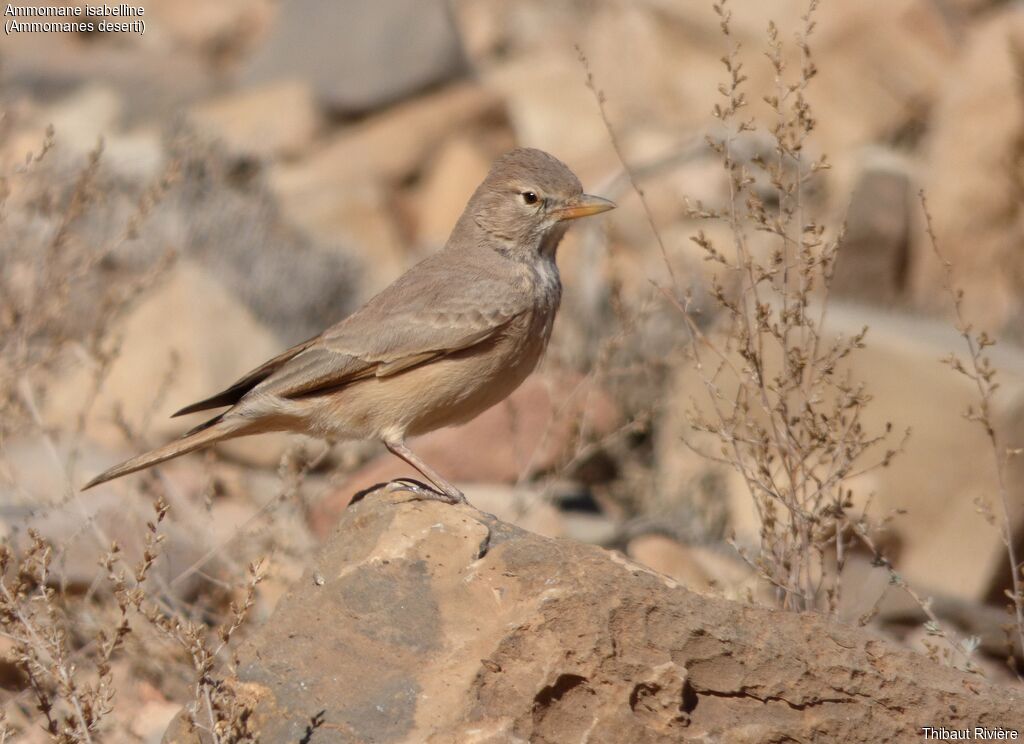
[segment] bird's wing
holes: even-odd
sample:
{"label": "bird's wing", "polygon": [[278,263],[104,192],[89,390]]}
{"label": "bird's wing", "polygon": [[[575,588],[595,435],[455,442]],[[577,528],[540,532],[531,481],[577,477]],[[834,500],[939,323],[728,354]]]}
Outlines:
{"label": "bird's wing", "polygon": [[185,407],[174,413],[172,417],[180,416],[200,411],[232,405],[236,403],[255,386],[269,377],[287,362],[308,348],[317,341],[319,337],[315,337],[292,347],[271,359],[245,375],[224,390],[214,395]]}
{"label": "bird's wing", "polygon": [[443,254],[435,254],[379,294],[353,315],[326,331],[306,348],[290,358],[257,386],[258,391],[285,398],[313,395],[371,376],[386,377],[485,342],[497,336],[515,319],[530,309],[529,292],[521,285],[498,273],[486,262],[482,265],[467,257],[455,265],[443,259]]}
{"label": "bird's wing", "polygon": [[486,313],[477,310],[461,312],[450,307],[445,311],[423,311],[413,314],[400,313],[371,319],[353,316],[350,320],[321,337],[316,344],[297,355],[258,386],[259,391],[280,397],[293,398],[318,394],[369,377],[387,377],[485,342],[501,333],[523,310],[510,307]]}
{"label": "bird's wing", "polygon": [[371,376],[386,377],[484,342],[502,332],[509,323],[529,309],[529,294],[506,275],[495,274],[493,260],[483,262],[470,251],[453,264],[451,255],[434,254],[369,301],[360,310],[319,335],[293,347],[246,374],[227,389],[178,411],[175,416],[235,404],[253,390],[288,398],[313,395]]}

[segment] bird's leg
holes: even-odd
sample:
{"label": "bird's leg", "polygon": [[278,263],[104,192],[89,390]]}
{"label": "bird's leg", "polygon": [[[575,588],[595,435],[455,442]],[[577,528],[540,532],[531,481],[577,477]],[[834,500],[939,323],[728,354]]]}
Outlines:
{"label": "bird's leg", "polygon": [[[438,489],[444,501],[454,504],[461,503],[468,503],[463,493],[442,477],[409,449],[403,439],[394,441],[385,441],[385,445],[389,451],[407,463],[419,472]],[[414,491],[423,497],[424,494]]]}

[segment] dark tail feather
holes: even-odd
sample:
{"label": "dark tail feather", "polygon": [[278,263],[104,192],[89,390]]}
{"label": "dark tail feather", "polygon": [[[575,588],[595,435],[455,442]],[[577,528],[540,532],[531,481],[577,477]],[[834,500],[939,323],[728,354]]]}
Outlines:
{"label": "dark tail feather", "polygon": [[283,352],[241,378],[225,390],[210,397],[185,407],[174,413],[172,417],[180,416],[208,409],[235,405],[254,387],[269,377],[286,363],[313,344],[319,337],[313,337]]}
{"label": "dark tail feather", "polygon": [[185,407],[177,411],[170,416],[173,418],[213,408],[235,405],[248,390],[241,390],[229,389],[211,397]]}
{"label": "dark tail feather", "polygon": [[218,416],[193,429],[181,438],[143,454],[139,455],[111,468],[89,481],[82,489],[84,491],[103,483],[130,473],[147,468],[220,441],[240,436],[244,433],[241,427],[227,424],[222,421],[222,416]]}
{"label": "dark tail feather", "polygon": [[222,422],[225,413],[222,413],[204,422],[203,422],[189,430],[182,436],[183,439],[192,436],[208,429]]}

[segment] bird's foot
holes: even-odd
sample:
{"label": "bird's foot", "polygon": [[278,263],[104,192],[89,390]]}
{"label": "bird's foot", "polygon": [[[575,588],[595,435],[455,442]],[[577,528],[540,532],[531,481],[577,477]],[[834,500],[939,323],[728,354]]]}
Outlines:
{"label": "bird's foot", "polygon": [[392,493],[400,491],[413,494],[417,499],[439,501],[453,505],[468,503],[463,493],[453,487],[443,490],[436,490],[414,479],[401,478],[389,482],[385,488],[386,493]]}

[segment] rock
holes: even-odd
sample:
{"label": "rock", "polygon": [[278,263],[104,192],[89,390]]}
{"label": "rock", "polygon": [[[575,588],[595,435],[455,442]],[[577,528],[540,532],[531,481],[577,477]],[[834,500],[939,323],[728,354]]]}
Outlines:
{"label": "rock", "polygon": [[456,137],[443,144],[427,169],[423,184],[418,191],[416,199],[416,228],[417,242],[427,250],[433,251],[442,247],[447,241],[449,235],[469,199],[488,173],[492,159],[468,138]]}
{"label": "rock", "polygon": [[429,153],[446,141],[453,130],[464,131],[501,114],[500,100],[492,93],[479,86],[464,83],[395,107],[366,121],[347,128],[299,162],[276,165],[270,172],[270,186],[280,199],[286,217],[321,241],[351,241],[362,253],[364,282],[347,293],[334,292],[334,298],[368,297],[386,286],[410,266],[416,256],[406,248],[392,199],[392,187],[418,172]]}
{"label": "rock", "polygon": [[162,701],[147,701],[136,710],[129,726],[129,731],[145,744],[159,744],[161,736],[178,711],[178,707],[171,703]]}
{"label": "rock", "polygon": [[[202,0],[157,0],[145,6],[145,17],[159,34],[165,35],[181,56],[195,56],[196,51],[203,53],[216,61],[225,56],[228,51],[225,47],[251,46],[255,40],[253,36],[269,22],[269,4],[264,0],[222,0],[216,3],[209,3]],[[147,28],[147,34],[154,32]]]}
{"label": "rock", "polygon": [[[872,625],[891,637],[904,641],[918,629],[926,632],[930,618],[915,599],[892,584],[890,572],[885,568],[874,564],[872,557],[853,553],[847,561],[842,576],[843,590],[838,610],[839,620],[849,623],[861,623],[870,617]],[[1007,617],[1005,596],[990,600],[991,604],[954,598],[945,595],[940,586],[937,591],[927,593],[928,609],[938,618],[943,629],[964,639],[975,637],[979,640],[977,662],[996,662],[1000,670],[991,676],[987,667],[982,667],[989,678],[1010,680],[1011,675],[1005,661],[1010,643],[1018,660],[1024,656],[1018,637],[1006,632]]]}
{"label": "rock", "polygon": [[478,61],[495,54],[512,35],[505,22],[509,9],[506,5],[498,5],[478,0],[457,0],[451,4],[465,52],[470,61]]}
{"label": "rock", "polygon": [[[197,417],[168,418],[172,413],[183,406],[212,394],[281,351],[281,344],[253,318],[252,314],[217,281],[189,260],[179,261],[164,282],[147,294],[134,310],[113,328],[111,338],[120,338],[120,349],[84,419],[86,437],[116,452],[125,448],[124,434],[113,413],[119,410],[133,430],[161,442],[181,435],[197,423]],[[91,399],[97,369],[75,363],[49,389],[43,410],[45,423],[64,431],[75,431],[78,417]],[[225,450],[256,464],[275,467],[287,440],[281,435],[237,440],[224,444]]]}
{"label": "rock", "polygon": [[[591,92],[584,85],[586,73],[573,51],[575,43],[586,53],[596,86],[606,94],[606,111],[621,140],[627,140],[632,130],[656,125],[700,134],[709,128],[711,107],[721,99],[718,89],[726,74],[719,60],[727,47],[719,28],[719,18],[708,5],[662,0],[640,3],[605,3],[583,12],[539,1],[504,4],[460,0],[456,8],[481,75],[508,96],[511,115],[521,141],[549,148],[571,163],[598,154],[610,147]],[[814,16],[818,24],[810,41],[819,76],[807,91],[816,118],[814,147],[821,147],[836,162],[849,148],[884,139],[922,115],[923,108],[939,94],[955,56],[955,27],[932,0],[867,0],[861,3],[822,5]],[[800,56],[791,34],[801,28],[806,3],[795,0],[777,0],[771,3],[748,3],[732,9],[732,39],[740,43],[748,101],[774,92],[774,72],[764,57],[767,23],[774,20],[786,49],[787,74],[796,75]],[[747,114],[770,126],[774,120],[769,108],[750,106]],[[907,73],[894,79],[891,64]]]}
{"label": "rock", "polygon": [[138,245],[131,243],[119,255],[120,260],[129,264],[137,251],[172,246],[199,263],[244,302],[260,322],[277,332],[282,349],[311,337],[355,309],[363,260],[355,248],[339,242],[338,236],[312,236],[295,225],[270,190],[259,165],[241,164],[198,136],[183,133],[171,139],[171,157],[180,160],[181,177],[173,192],[160,203],[153,217],[144,224]]}
{"label": "rock", "polygon": [[[718,30],[711,8],[671,2],[608,4],[597,5],[583,13],[569,5],[532,2],[498,4],[469,0],[459,0],[455,6],[476,66],[490,83],[499,85],[507,97],[520,141],[550,148],[555,140],[570,150],[551,150],[569,162],[589,153],[613,153],[592,92],[586,88],[586,73],[573,47],[578,44],[588,58],[595,85],[606,93],[611,124],[626,138],[631,130],[655,122],[684,131],[705,122],[721,69],[721,49],[713,43]],[[751,5],[734,14],[737,18],[759,8]],[[559,120],[558,111],[572,110],[575,116]],[[688,70],[685,76],[674,74],[681,64]]]}
{"label": "rock", "polygon": [[[1017,687],[998,687],[812,613],[785,613],[692,594],[671,580],[601,548],[531,535],[473,509],[374,493],[349,509],[326,547],[267,622],[238,651],[240,664],[225,685],[255,707],[249,720],[263,741],[402,742],[553,742],[778,741],[865,742],[913,740],[924,726],[1021,728],[1024,724],[1024,697]],[[202,741],[180,714],[164,736],[165,744]]]}
{"label": "rock", "polygon": [[907,164],[892,153],[875,151],[866,155],[846,216],[846,230],[839,248],[831,290],[835,295],[875,304],[890,304],[903,292],[910,255],[911,211],[916,206],[913,197],[913,184]]}
{"label": "rock", "polygon": [[38,34],[15,34],[5,37],[2,81],[5,94],[22,93],[37,99],[52,100],[65,96],[72,91],[99,85],[112,87],[130,104],[129,114],[134,121],[148,119],[169,120],[196,98],[216,88],[220,81],[203,61],[190,54],[180,54],[168,44],[160,42],[151,22],[146,35],[116,33],[98,34],[47,34],[45,44],[39,44]]}
{"label": "rock", "polygon": [[500,484],[476,483],[467,485],[464,492],[468,500],[482,511],[523,529],[547,537],[565,537],[567,532],[566,518],[537,490]]}
{"label": "rock", "polygon": [[663,508],[658,516],[688,542],[721,539],[733,529],[748,540],[758,536],[756,514],[752,513],[753,505],[742,499],[748,495],[744,481],[733,468],[710,461],[693,451],[692,446],[706,453],[716,453],[717,438],[692,431],[689,412],[693,410],[704,410],[707,399],[699,374],[688,355],[680,355],[672,361],[673,379],[667,383],[664,413],[654,432],[655,487]]}
{"label": "rock", "polygon": [[[505,400],[461,427],[441,429],[412,441],[410,448],[433,468],[454,483],[514,484],[551,470],[567,460],[577,446],[577,427],[584,426],[589,435],[598,438],[614,430],[621,421],[621,415],[612,400],[601,390],[589,385],[580,385],[582,379],[572,376],[546,379],[536,375],[531,377]],[[311,529],[321,537],[327,534],[354,493],[400,477],[423,478],[415,470],[389,453],[384,453],[354,474],[337,489],[323,498],[313,509],[310,516]]]}
{"label": "rock", "polygon": [[593,514],[574,512],[561,513],[561,520],[564,524],[564,535],[558,535],[583,543],[606,546],[611,545],[619,536],[619,526],[610,518],[602,514]]}
{"label": "rock", "polygon": [[369,179],[365,184],[325,190],[306,189],[304,184],[291,183],[287,189],[278,191],[284,212],[290,221],[319,240],[358,247],[365,258],[360,275],[359,287],[352,290],[367,299],[386,287],[411,265],[412,259],[398,230],[387,190]]}
{"label": "rock", "polygon": [[295,156],[310,146],[319,126],[319,119],[309,84],[301,81],[282,81],[219,97],[194,107],[189,119],[199,130],[222,140],[231,153],[243,156],[266,158]]}
{"label": "rock", "polygon": [[[995,529],[978,511],[975,498],[996,507],[997,487],[992,449],[979,425],[962,417],[969,406],[978,407],[977,391],[972,382],[937,361],[953,351],[962,356],[963,340],[946,324],[865,312],[862,308],[835,308],[830,314],[832,331],[849,334],[866,323],[870,328],[865,355],[852,357],[853,378],[864,380],[873,398],[864,421],[869,430],[882,431],[886,421],[892,421],[897,433],[909,426],[912,431],[904,453],[894,459],[890,467],[870,473],[863,482],[851,484],[862,498],[874,490],[870,511],[877,519],[903,509],[908,511],[886,527],[894,537],[893,554],[898,568],[911,584],[972,602],[992,595],[1005,570],[1006,554]],[[993,403],[995,422],[1007,442],[1020,441],[1020,422],[1024,406],[1024,352],[1008,345],[991,351],[992,362],[1001,370],[1002,390]],[[1024,506],[1011,496],[1011,532],[1019,535],[1024,527]],[[1012,495],[1024,486],[1024,474],[1016,463],[1007,484]]]}
{"label": "rock", "polygon": [[467,70],[456,28],[445,0],[391,0],[379,3],[324,4],[315,0],[295,0],[282,9],[269,37],[250,62],[246,77],[253,81],[265,81],[282,77],[310,79],[321,104],[336,113],[355,114],[378,109],[419,91],[462,75]]}
{"label": "rock", "polygon": [[[956,55],[955,30],[938,5],[930,0],[867,0],[861,3],[821,5],[815,13],[816,27],[809,41],[818,75],[806,91],[816,124],[810,147],[821,149],[838,168],[850,149],[889,138],[922,114],[923,107],[939,95]],[[624,94],[638,112],[646,105],[650,115],[667,122],[674,118],[706,130],[711,107],[720,99],[717,87],[726,77],[719,59],[725,47],[718,25],[718,16],[707,6],[658,0],[653,22],[634,19],[630,24],[610,22],[586,48],[591,53],[598,82],[619,79],[617,89],[607,90],[613,102],[621,89],[634,88]],[[800,63],[800,52],[791,35],[802,27],[807,5],[799,0],[777,0],[771,3],[752,3],[732,9],[732,38],[740,44],[749,101],[775,92],[774,70],[763,55],[767,43],[766,30],[769,20],[777,25],[784,48],[787,75],[795,77]],[[675,65],[649,60],[646,66],[662,68],[650,78],[651,89],[644,90],[624,65],[614,69],[626,45],[636,46],[643,35],[650,36],[654,50],[677,61]],[[748,114],[770,129],[775,119],[769,107],[750,107]],[[891,64],[907,72],[896,80]],[[689,71],[685,77],[673,74],[683,64]],[[617,34],[635,37],[615,43]],[[645,98],[666,100],[645,104]]]}
{"label": "rock", "polygon": [[[176,164],[161,184],[137,180],[129,173],[113,172],[105,152],[89,175],[85,201],[75,219],[67,220],[67,208],[83,178],[84,155],[75,163],[49,155],[16,180],[7,200],[8,216],[5,224],[11,238],[3,275],[10,285],[23,285],[26,291],[8,290],[4,298],[15,302],[19,313],[33,312],[33,293],[61,285],[61,306],[46,323],[47,335],[60,343],[91,337],[145,287],[170,255],[176,254],[192,259],[280,337],[275,353],[320,332],[355,309],[362,260],[353,249],[309,236],[282,215],[280,204],[265,186],[258,163],[240,162],[193,134],[173,129],[167,136],[167,160]],[[38,258],[61,230],[68,246],[56,260],[40,264]],[[49,283],[39,283],[40,270]],[[36,152],[43,141],[33,139]],[[235,371],[232,380],[247,370]]]}
{"label": "rock", "polygon": [[[614,155],[606,128],[601,119],[594,95],[584,84],[584,73],[581,66],[570,53],[538,52],[512,60],[485,73],[484,79],[490,87],[500,91],[507,104],[509,116],[518,142],[551,152],[565,162],[585,180],[591,175],[590,161],[597,159],[610,164]],[[566,111],[576,112],[568,121]]]}
{"label": "rock", "polygon": [[683,545],[666,536],[653,533],[638,536],[629,541],[626,553],[634,560],[677,581],[689,590],[703,595],[725,597],[732,599],[747,599],[749,592],[758,589],[756,579],[748,566],[738,557],[727,555],[724,551],[732,549],[718,546]]}
{"label": "rock", "polygon": [[56,137],[72,146],[76,151],[86,152],[95,148],[99,140],[120,126],[123,112],[121,98],[111,87],[99,84],[82,87],[42,112],[40,117],[54,127]]}
{"label": "rock", "polygon": [[123,98],[111,85],[99,83],[84,85],[49,105],[31,108],[30,112],[19,112],[16,106],[10,121],[17,128],[4,143],[5,158],[12,165],[23,166],[25,153],[39,151],[48,127],[54,127],[53,150],[48,156],[79,168],[85,164],[87,155],[93,152],[102,143],[101,161],[104,167],[123,177],[140,181],[156,177],[166,162],[156,127],[137,127],[125,132],[124,123],[126,116]]}
{"label": "rock", "polygon": [[[1024,174],[1020,158],[1020,134],[1024,127],[1024,105],[1021,100],[1019,50],[1024,48],[1024,8],[1013,3],[997,11],[970,31],[958,64],[951,70],[942,98],[937,102],[926,142],[924,184],[941,249],[946,259],[953,263],[957,285],[964,290],[965,314],[977,326],[996,333],[1002,328],[1019,340],[1021,336],[1019,320],[1024,309],[1024,262],[1019,247],[1024,236],[1021,185]],[[918,306],[950,312],[949,294],[939,291],[945,274],[922,230],[917,230],[910,270],[910,286]]]}
{"label": "rock", "polygon": [[404,103],[344,129],[301,161],[275,170],[270,181],[276,192],[298,198],[374,183],[394,184],[414,173],[425,156],[430,153],[454,131],[463,131],[484,120],[500,117],[502,113],[501,99],[493,92],[479,85],[464,82]]}
{"label": "rock", "polygon": [[[928,0],[870,0],[860,3],[823,6],[811,42],[815,62],[820,74],[807,91],[814,112],[816,144],[834,160],[853,147],[887,139],[921,117],[926,105],[940,96],[955,65],[956,42],[954,29],[937,4]],[[798,15],[804,12],[803,4],[797,3],[791,7],[797,12],[786,21],[776,18],[782,28],[799,28]],[[759,42],[754,51],[763,49],[763,29],[754,29]],[[790,65],[797,64],[795,44],[791,46]],[[906,71],[897,78],[892,75],[893,64]],[[886,23],[879,25],[878,18],[886,18]]]}

